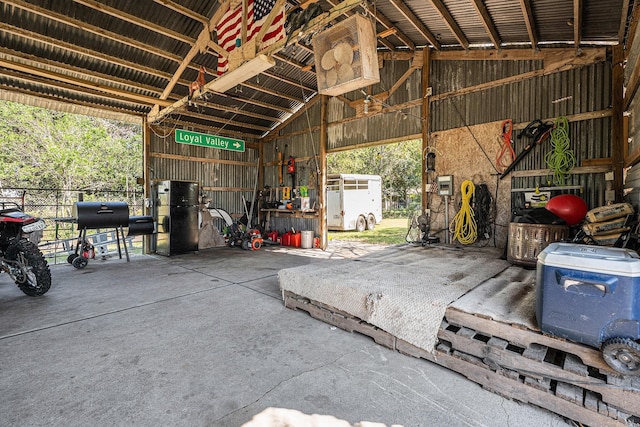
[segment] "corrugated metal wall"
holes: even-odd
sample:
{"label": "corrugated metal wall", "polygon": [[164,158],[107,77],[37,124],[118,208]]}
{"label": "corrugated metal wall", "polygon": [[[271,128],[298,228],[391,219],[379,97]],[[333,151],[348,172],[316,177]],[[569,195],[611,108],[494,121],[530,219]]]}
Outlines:
{"label": "corrugated metal wall", "polygon": [[[637,91],[628,109],[629,131],[629,145],[628,150],[630,154],[640,147],[640,93]],[[625,199],[634,205],[636,211],[640,211],[640,162],[630,168],[626,177],[624,187],[627,194]],[[629,84],[634,70],[638,65],[640,53],[640,26],[637,26],[633,44],[630,49],[628,61],[625,70],[625,79],[624,77],[625,86]]]}
{"label": "corrugated metal wall", "polygon": [[[223,150],[212,148],[188,145],[175,142],[175,135],[172,131],[168,136],[151,133],[150,164],[151,180],[160,179],[185,180],[199,182],[203,193],[211,200],[210,206],[223,209],[232,214],[243,213],[242,195],[250,202],[252,195],[258,169],[258,151],[247,148],[244,153]],[[214,190],[221,187],[246,189],[244,191]],[[160,155],[177,156],[183,156],[179,158],[165,158]],[[220,160],[220,163],[208,161],[211,159]],[[205,133],[201,129],[197,132]]]}

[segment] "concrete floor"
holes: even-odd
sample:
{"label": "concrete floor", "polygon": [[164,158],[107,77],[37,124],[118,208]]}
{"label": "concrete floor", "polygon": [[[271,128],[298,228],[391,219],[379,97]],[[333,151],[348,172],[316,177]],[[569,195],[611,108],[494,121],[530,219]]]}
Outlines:
{"label": "concrete floor", "polygon": [[25,297],[5,273],[0,276],[0,426],[240,426],[268,407],[292,408],[304,412],[332,415],[350,422],[367,421],[408,426],[565,426],[565,421],[545,410],[503,398],[436,364],[406,356],[375,344],[370,338],[336,329],[304,314],[283,307],[277,280],[278,269],[361,255],[381,247],[333,243],[327,251],[269,247],[254,253],[234,248],[219,248],[170,257],[134,255],[129,263],[122,259],[91,260],[85,269],[77,270],[67,264],[51,266],[54,285],[43,298]]}

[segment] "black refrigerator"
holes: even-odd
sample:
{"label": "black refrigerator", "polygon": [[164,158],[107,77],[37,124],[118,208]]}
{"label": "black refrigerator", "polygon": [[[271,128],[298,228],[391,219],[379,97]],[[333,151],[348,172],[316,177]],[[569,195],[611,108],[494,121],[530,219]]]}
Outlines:
{"label": "black refrigerator", "polygon": [[198,183],[186,181],[170,181],[155,181],[153,187],[155,206],[154,210],[157,222],[156,249],[157,254],[169,256],[176,254],[190,252],[198,250],[198,238],[199,234],[198,217],[199,202],[198,204],[199,188]]}

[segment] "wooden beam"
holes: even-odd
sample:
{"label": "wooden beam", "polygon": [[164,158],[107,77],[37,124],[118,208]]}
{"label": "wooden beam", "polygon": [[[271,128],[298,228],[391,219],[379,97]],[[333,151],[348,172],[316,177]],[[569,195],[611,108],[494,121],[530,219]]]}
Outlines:
{"label": "wooden beam", "polygon": [[102,73],[87,70],[82,68],[61,63],[51,60],[0,47],[0,53],[8,60],[33,66],[37,68],[46,69],[62,74],[70,75],[74,75],[86,81],[93,81],[97,84],[104,85],[109,85],[116,82],[119,86],[130,88],[128,90],[141,90],[145,92],[159,97],[161,92],[157,87],[143,84],[138,84],[129,80]]}
{"label": "wooden beam", "polygon": [[242,161],[221,159],[219,158],[204,157],[190,156],[181,155],[164,153],[155,152],[151,153],[151,157],[158,158],[177,160],[195,161],[200,163],[219,164],[238,166],[242,166],[255,167],[255,162]]}
{"label": "wooden beam", "polygon": [[[72,77],[66,75],[45,70],[45,69],[15,62],[0,58],[0,67],[4,67],[12,70],[21,72],[33,76],[37,76],[56,81],[68,83],[75,86],[89,89],[121,98],[130,102],[146,104],[147,105],[153,105],[159,102],[157,98],[113,88],[105,85]],[[169,100],[164,102],[169,105]]]}
{"label": "wooden beam", "polygon": [[[228,2],[226,2],[220,6],[214,14],[209,22],[205,23],[204,27],[199,34],[197,39],[181,62],[166,86],[161,95],[161,99],[167,99],[172,92],[175,86],[180,79],[183,73],[198,53],[206,51],[206,49],[211,41],[210,36],[210,28],[219,21],[222,16],[228,11]],[[154,110],[159,110],[159,106],[154,108]]]}
{"label": "wooden beam", "polygon": [[189,44],[195,43],[195,39],[190,38],[184,34],[177,32],[152,22],[127,13],[123,11],[99,2],[95,0],[72,0],[75,2],[83,5],[94,10],[96,10],[120,20],[122,20],[143,28],[151,30],[164,36],[169,37],[184,43]]}
{"label": "wooden beam", "polygon": [[[598,165],[596,166],[585,166],[575,167],[571,169],[570,174],[584,174],[601,173],[605,173],[611,171],[611,166],[603,165]],[[553,171],[550,169],[538,169],[534,170],[530,170],[514,171],[510,173],[511,178],[527,177],[546,176],[552,175]]]}
{"label": "wooden beam", "polygon": [[622,4],[622,8],[620,24],[618,34],[618,43],[622,45],[624,41],[625,32],[627,27],[627,21],[629,14],[629,0],[623,0]]}
{"label": "wooden beam", "polygon": [[531,7],[530,0],[520,0],[520,2],[522,13],[529,36],[530,41],[533,49],[537,49],[538,41],[537,34],[537,30]]}
{"label": "wooden beam", "polygon": [[328,142],[328,96],[324,95],[320,95],[321,105],[321,126],[319,146],[320,179],[318,185],[319,212],[320,230],[320,246],[322,250],[326,250],[328,243],[327,205],[326,195],[327,177],[327,164]]}
{"label": "wooden beam", "polygon": [[583,8],[583,4],[582,0],[573,0],[573,20],[574,40],[574,44],[576,51],[580,48],[582,32],[582,24],[583,20],[582,18]]}
{"label": "wooden beam", "polygon": [[[278,133],[284,129],[294,120],[299,117],[318,102],[321,98],[320,96],[316,96],[304,104],[304,106],[294,113],[283,122],[271,131],[269,135],[262,139],[267,142],[278,139],[279,137]],[[304,131],[306,133],[313,130],[308,129]]]}
{"label": "wooden beam", "polygon": [[[120,35],[104,29],[50,10],[26,2],[22,0],[6,0],[5,2],[15,7],[41,16],[49,20],[57,21],[61,23],[114,41],[166,59],[175,62],[180,63],[181,59],[178,55],[167,53],[167,51],[138,41],[134,39]],[[199,66],[193,68],[199,70]]]}
{"label": "wooden beam", "polygon": [[241,86],[247,87],[252,89],[258,91],[272,95],[277,97],[287,99],[299,103],[304,103],[304,99],[284,94],[275,90],[269,89],[265,87],[251,82],[246,81],[242,83],[241,82]]}
{"label": "wooden beam", "polygon": [[446,24],[463,48],[467,49],[469,48],[469,43],[464,34],[444,4],[441,0],[430,0],[431,2]]}
{"label": "wooden beam", "polygon": [[258,106],[264,108],[289,114],[293,114],[294,110],[288,107],[284,107],[269,103],[258,101],[250,98],[242,97],[238,96],[234,94],[222,93],[218,93],[217,96],[219,96],[231,99],[240,103],[244,103]]}
{"label": "wooden beam", "polygon": [[624,87],[624,49],[623,45],[617,45],[612,47],[612,79],[611,86],[612,96],[611,100],[612,104],[611,133],[611,142],[612,146],[611,150],[614,175],[613,187],[616,202],[621,202],[623,199],[623,173],[625,161],[624,154],[627,143],[623,138],[624,134],[623,129]]}
{"label": "wooden beam", "polygon": [[400,0],[388,0],[409,22],[412,25],[431,43],[436,50],[438,50],[441,48],[441,44],[437,39],[425,25],[419,19],[409,8],[404,1]]}
{"label": "wooden beam", "polygon": [[501,41],[498,33],[494,23],[490,15],[487,10],[483,0],[472,0],[472,4],[480,17],[486,32],[489,36],[496,49],[500,49],[501,45]]}
{"label": "wooden beam", "polygon": [[213,117],[209,115],[191,111],[189,110],[181,110],[180,115],[199,119],[207,121],[213,123],[218,123],[224,126],[232,126],[242,128],[251,129],[263,132],[267,132],[272,129],[270,127],[255,125],[250,123],[227,120],[221,117]]}
{"label": "wooden beam", "polygon": [[[630,74],[627,84],[625,93],[624,108],[625,111],[629,109],[631,104],[635,97],[640,86],[640,58],[637,58],[634,64],[634,67]],[[637,25],[637,21],[633,21],[635,22],[634,29],[633,39],[640,37],[640,25]],[[640,21],[640,7],[636,7],[636,11],[639,12],[636,16]],[[628,44],[628,50],[631,50],[631,46]],[[638,40],[634,40],[635,44]],[[631,39],[632,35],[629,36]]]}
{"label": "wooden beam", "polygon": [[195,12],[190,9],[170,0],[152,0],[155,2],[192,19],[200,22],[205,25],[207,24],[208,20],[207,18]]}
{"label": "wooden beam", "polygon": [[[52,95],[29,89],[18,89],[14,86],[10,86],[5,84],[0,84],[0,89],[10,92],[23,94],[31,97],[44,99],[63,104],[67,104],[90,108],[98,110],[102,110],[137,117],[142,117],[144,114],[118,107],[108,106],[103,103],[89,102],[76,99],[66,98],[59,96]],[[56,85],[52,82],[49,86],[55,89]],[[26,78],[25,81],[29,81]]]}
{"label": "wooden beam", "polygon": [[275,117],[247,111],[242,109],[238,107],[232,107],[224,105],[214,103],[202,100],[198,100],[198,105],[202,105],[209,108],[221,111],[230,112],[239,115],[278,123],[282,123],[282,119]]}
{"label": "wooden beam", "polygon": [[430,50],[428,47],[423,50],[423,62],[421,78],[422,105],[421,106],[421,135],[422,139],[421,144],[422,149],[421,154],[421,201],[422,213],[424,214],[429,206],[428,201],[427,187],[429,177],[427,172],[426,155],[429,147],[430,121],[430,104],[428,95],[430,86],[430,71],[431,65],[430,54]]}
{"label": "wooden beam", "polygon": [[536,77],[547,75],[604,61],[606,57],[604,49],[583,50],[583,55],[579,57],[569,55],[559,56],[554,55],[549,57],[549,63],[544,68],[477,85],[450,92],[435,95],[431,96],[431,101],[437,101],[452,97],[465,95],[495,87],[530,79]]}
{"label": "wooden beam", "polygon": [[[8,25],[0,21],[0,31],[6,32],[35,42],[44,44],[51,47],[68,51],[80,56],[119,66],[168,80],[171,78],[171,74],[158,71],[153,68],[104,54],[57,39],[52,38],[44,35]],[[179,81],[180,85],[188,86],[189,82]]]}
{"label": "wooden beam", "polygon": [[[169,116],[162,119],[162,123],[171,124],[172,128],[176,126],[182,126],[203,131],[204,133],[208,133],[212,131],[212,127],[201,123],[188,121],[189,116],[180,117],[180,120],[174,119]],[[218,135],[231,137],[244,140],[255,141],[260,138],[260,135],[253,134],[242,132],[229,131],[225,129],[217,129],[216,132]],[[158,127],[159,125],[149,124],[153,127]],[[248,143],[244,144],[249,147]]]}

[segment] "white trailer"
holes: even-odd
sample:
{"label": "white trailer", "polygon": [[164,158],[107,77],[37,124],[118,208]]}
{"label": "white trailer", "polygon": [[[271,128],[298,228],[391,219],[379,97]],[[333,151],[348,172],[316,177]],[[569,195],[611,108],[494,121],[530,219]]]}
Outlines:
{"label": "white trailer", "polygon": [[366,229],[372,230],[382,219],[382,181],[380,176],[376,175],[350,174],[333,174],[327,176],[327,225],[329,230],[355,230],[360,232]]}

